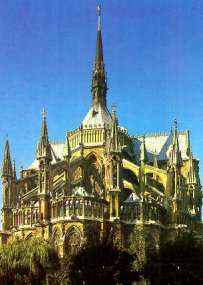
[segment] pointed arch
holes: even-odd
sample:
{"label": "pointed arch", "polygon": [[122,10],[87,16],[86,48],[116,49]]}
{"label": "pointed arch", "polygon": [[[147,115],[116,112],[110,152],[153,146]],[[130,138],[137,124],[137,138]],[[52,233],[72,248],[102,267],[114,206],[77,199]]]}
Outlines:
{"label": "pointed arch", "polygon": [[97,162],[100,166],[101,167],[102,167],[103,161],[102,157],[97,153],[95,151],[91,151],[93,152],[88,153],[86,157],[85,158],[87,162],[87,160],[89,161],[93,160],[97,161]]}
{"label": "pointed arch", "polygon": [[55,228],[52,235],[51,239],[54,245],[54,246],[58,253],[60,245],[60,240],[62,236],[62,233],[60,229],[56,228]]}
{"label": "pointed arch", "polygon": [[79,250],[81,248],[82,242],[82,234],[80,230],[77,226],[73,225],[66,231],[64,238],[64,253],[67,254],[76,254]]}
{"label": "pointed arch", "polygon": [[86,156],[86,167],[85,171],[86,175],[86,188],[89,189],[89,193],[90,193],[97,196],[98,197],[102,196],[104,192],[104,182],[105,170],[103,162],[101,156],[96,153],[93,151]]}

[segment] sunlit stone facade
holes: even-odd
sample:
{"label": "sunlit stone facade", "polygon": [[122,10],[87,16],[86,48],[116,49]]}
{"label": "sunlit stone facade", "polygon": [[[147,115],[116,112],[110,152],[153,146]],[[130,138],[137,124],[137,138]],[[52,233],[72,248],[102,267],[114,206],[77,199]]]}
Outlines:
{"label": "sunlit stone facade", "polygon": [[15,168],[11,160],[8,140],[5,146],[2,173],[2,195],[3,199],[1,242],[4,243],[18,236],[25,239],[35,235],[52,239],[60,255],[66,252],[74,253],[83,245],[97,242],[102,239],[112,240],[119,245],[132,250],[137,248],[144,251],[148,247],[158,247],[161,238],[172,237],[179,229],[198,230],[201,223],[201,206],[202,196],[199,175],[199,161],[193,157],[191,150],[189,131],[178,132],[176,120],[170,132],[161,134],[145,134],[138,136],[131,136],[127,130],[119,125],[115,107],[110,114],[107,105],[107,83],[103,55],[100,15],[99,10],[95,65],[93,69],[91,93],[92,97],[92,104],[89,111],[76,130],[68,131],[64,142],[58,143],[49,142],[46,116],[43,112],[41,131],[35,159],[29,168],[21,170],[19,179],[17,178]]}

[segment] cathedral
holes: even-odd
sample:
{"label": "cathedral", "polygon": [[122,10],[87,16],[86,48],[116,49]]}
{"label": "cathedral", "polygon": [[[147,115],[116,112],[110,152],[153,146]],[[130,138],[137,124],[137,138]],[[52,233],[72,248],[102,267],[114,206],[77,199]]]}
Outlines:
{"label": "cathedral", "polygon": [[128,133],[128,130],[120,126],[115,106],[110,112],[107,105],[107,79],[104,61],[102,40],[100,6],[98,12],[98,21],[95,59],[92,76],[91,91],[92,100],[89,110],[78,128],[67,132],[63,142],[59,143],[49,141],[46,113],[42,112],[42,121],[40,134],[32,164],[27,168],[21,170],[18,177],[11,158],[8,139],[5,145],[2,169],[2,230],[0,234],[0,241],[2,245],[16,238],[28,239],[33,236],[40,236],[52,240],[60,256],[66,253],[75,253],[82,245],[95,243],[103,239],[110,240],[124,248],[131,249],[136,248],[142,250],[151,247],[158,248],[161,239],[171,238],[181,229],[198,231],[201,226],[201,218],[202,196],[199,174],[199,161],[192,155],[189,130],[179,132],[176,119],[172,124],[171,130],[167,133],[133,135]]}

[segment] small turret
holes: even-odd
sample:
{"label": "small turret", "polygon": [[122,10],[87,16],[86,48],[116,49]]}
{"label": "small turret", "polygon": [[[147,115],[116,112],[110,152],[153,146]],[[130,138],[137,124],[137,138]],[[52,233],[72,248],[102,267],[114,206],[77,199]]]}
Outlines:
{"label": "small turret", "polygon": [[110,133],[110,137],[108,146],[107,150],[108,158],[110,163],[109,168],[110,173],[109,174],[110,187],[109,191],[110,213],[110,219],[114,220],[115,219],[119,219],[120,213],[120,194],[122,185],[121,168],[121,147],[119,138],[118,127],[118,120],[116,114],[116,109],[114,106],[112,109],[112,121]]}
{"label": "small turret", "polygon": [[46,115],[44,111],[43,110],[42,117],[42,124],[41,131],[40,140],[37,147],[37,158],[39,161],[39,170],[38,177],[39,177],[38,181],[39,191],[38,189],[39,198],[40,220],[42,222],[46,222],[48,221],[50,217],[49,210],[50,205],[49,204],[49,200],[50,178],[50,164],[52,160],[51,147],[50,143],[49,143],[47,126],[46,121]]}
{"label": "small turret", "polygon": [[181,188],[182,186],[181,181],[182,177],[181,172],[182,161],[181,152],[179,148],[179,144],[177,126],[177,122],[175,118],[173,125],[172,132],[172,142],[170,151],[169,155],[168,168],[168,184],[167,195],[173,197],[173,201],[172,212],[171,211],[173,223],[174,222],[178,222],[177,221],[178,214],[182,209],[179,202],[181,199]]}
{"label": "small turret", "polygon": [[69,140],[69,136],[67,133],[64,147],[63,155],[66,160],[69,160],[71,157],[71,150]]}
{"label": "small turret", "polygon": [[42,116],[42,125],[41,129],[40,140],[37,147],[37,159],[39,160],[43,159],[44,161],[48,163],[52,161],[51,147],[49,143],[48,134],[47,126],[46,121],[46,115],[45,111],[43,111]]}
{"label": "small turret", "polygon": [[13,177],[13,170],[11,161],[10,152],[9,143],[7,138],[4,150],[4,155],[2,169],[2,177]]}
{"label": "small turret", "polygon": [[118,128],[118,121],[116,113],[116,110],[115,105],[112,109],[112,121],[111,130],[109,146],[109,152],[112,153],[120,153],[121,151],[121,147],[119,139]]}
{"label": "small turret", "polygon": [[147,152],[145,144],[145,136],[143,136],[143,140],[140,147],[140,161],[144,163],[147,162],[148,158],[147,156]]}
{"label": "small turret", "polygon": [[9,143],[7,139],[5,145],[3,162],[2,169],[2,190],[3,198],[2,219],[2,226],[3,230],[10,230],[12,226],[12,215],[13,195],[13,171],[10,154]]}
{"label": "small turret", "polygon": [[186,135],[186,143],[187,147],[186,154],[189,156],[191,148],[190,143],[190,133],[188,129],[185,131]]}
{"label": "small turret", "polygon": [[181,152],[179,148],[178,134],[177,129],[177,122],[175,118],[172,132],[172,144],[170,153],[169,158],[169,167],[174,167],[172,168],[180,167],[182,165],[182,161]]}
{"label": "small turret", "polygon": [[63,155],[63,156],[67,163],[67,168],[65,173],[65,177],[66,187],[64,187],[64,195],[69,194],[71,194],[71,180],[70,167],[71,151],[69,140],[69,136],[67,132],[64,148]]}
{"label": "small turret", "polygon": [[13,162],[13,177],[15,181],[17,179],[16,170],[16,164],[14,159]]}

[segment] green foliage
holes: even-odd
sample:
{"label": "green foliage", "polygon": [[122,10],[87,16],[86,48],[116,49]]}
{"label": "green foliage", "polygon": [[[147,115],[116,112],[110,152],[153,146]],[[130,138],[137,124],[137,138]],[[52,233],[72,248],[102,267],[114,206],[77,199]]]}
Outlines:
{"label": "green foliage", "polygon": [[160,285],[164,284],[173,285],[189,285],[193,284],[198,285],[203,284],[203,243],[199,241],[191,234],[187,234],[185,233],[177,238],[175,241],[166,243],[161,246],[159,252],[151,252],[148,257],[147,262],[145,266],[145,276],[150,282],[150,284],[155,285],[153,284]]}
{"label": "green foliage", "polygon": [[67,257],[64,258],[62,267],[62,271],[69,273],[69,283],[62,283],[65,284],[71,284],[75,285],[84,284],[91,285],[110,284],[132,284],[132,281],[139,280],[139,274],[137,271],[133,271],[132,266],[135,256],[131,255],[127,252],[119,249],[111,244],[100,243],[99,245],[90,247],[83,248],[79,253],[71,258],[71,260]]}
{"label": "green foliage", "polygon": [[110,243],[100,243],[94,246],[87,246],[82,248],[77,254],[72,256],[66,254],[60,261],[52,244],[42,238],[38,238],[34,237],[28,240],[17,240],[10,244],[0,249],[0,284],[15,285],[23,285],[27,284],[34,285],[78,285],[82,284],[91,285],[112,284],[110,285],[119,284],[127,285],[137,281],[142,280],[143,275],[149,281],[151,285],[189,285],[193,284],[198,285],[203,284],[203,241],[197,241],[192,234],[185,234],[178,237],[174,242],[168,242],[160,246],[160,250],[153,250],[148,254],[144,268],[139,268],[134,264],[139,264],[138,254],[141,252],[135,247],[133,255],[121,249]]}
{"label": "green foliage", "polygon": [[0,284],[17,284],[21,285],[26,284],[43,284],[44,281],[47,275],[51,273],[58,268],[58,258],[57,254],[50,243],[41,238],[34,237],[27,240],[16,240],[12,243],[8,245],[1,248],[0,253]]}

